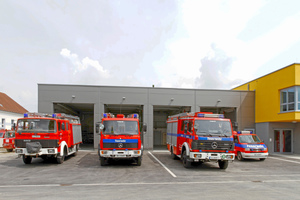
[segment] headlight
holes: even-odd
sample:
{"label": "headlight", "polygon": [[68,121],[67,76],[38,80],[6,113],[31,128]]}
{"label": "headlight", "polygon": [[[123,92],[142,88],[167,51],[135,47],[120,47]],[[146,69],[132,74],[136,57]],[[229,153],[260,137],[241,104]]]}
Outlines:
{"label": "headlight", "polygon": [[245,148],[245,151],[250,151],[250,148]]}
{"label": "headlight", "polygon": [[23,150],[21,149],[16,149],[16,153],[23,153]]}
{"label": "headlight", "polygon": [[267,148],[264,148],[263,151],[267,151]]}
{"label": "headlight", "polygon": [[202,155],[200,154],[194,154],[194,158],[201,158]]}
{"label": "headlight", "polygon": [[134,151],[134,154],[140,154],[140,151]]}
{"label": "headlight", "polygon": [[107,151],[101,151],[101,154],[107,154]]}
{"label": "headlight", "polygon": [[55,150],[53,149],[48,149],[48,153],[55,153]]}

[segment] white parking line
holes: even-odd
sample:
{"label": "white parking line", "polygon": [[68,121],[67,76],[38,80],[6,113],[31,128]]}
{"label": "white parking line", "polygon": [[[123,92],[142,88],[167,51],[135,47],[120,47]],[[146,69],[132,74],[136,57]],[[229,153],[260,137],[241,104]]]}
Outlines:
{"label": "white parking line", "polygon": [[273,157],[268,157],[268,158],[280,160],[293,163],[300,164],[300,162],[298,161],[287,160],[285,159]]}
{"label": "white parking line", "polygon": [[93,186],[124,186],[139,185],[137,186],[144,185],[185,185],[189,184],[193,185],[198,184],[231,184],[252,183],[254,182],[259,183],[269,183],[290,182],[300,182],[299,178],[298,180],[271,180],[255,181],[251,180],[237,181],[209,181],[189,182],[148,182],[150,183],[145,182],[125,183],[102,183],[72,184],[55,184],[35,185],[0,185],[0,188],[13,188],[32,187],[72,187]]}
{"label": "white parking line", "polygon": [[148,152],[161,166],[165,168],[165,170],[169,172],[174,178],[178,177],[171,171],[161,162],[150,152],[148,150]]}

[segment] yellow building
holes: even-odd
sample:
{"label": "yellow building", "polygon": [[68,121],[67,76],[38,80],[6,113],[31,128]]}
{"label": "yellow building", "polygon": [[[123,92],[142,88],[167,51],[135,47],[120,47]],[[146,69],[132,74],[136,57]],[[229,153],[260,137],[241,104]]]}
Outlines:
{"label": "yellow building", "polygon": [[256,132],[265,142],[269,149],[270,153],[276,152],[279,153],[300,153],[300,64],[293,64],[264,76],[232,89],[235,90],[240,90],[255,91],[255,126]]}

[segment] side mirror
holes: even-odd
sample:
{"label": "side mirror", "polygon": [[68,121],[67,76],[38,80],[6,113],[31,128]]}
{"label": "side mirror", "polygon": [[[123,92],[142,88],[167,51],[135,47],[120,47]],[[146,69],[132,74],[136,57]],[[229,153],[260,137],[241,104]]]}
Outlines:
{"label": "side mirror", "polygon": [[104,129],[104,125],[100,122],[97,122],[96,125],[96,132],[99,136],[101,131],[102,130]]}
{"label": "side mirror", "polygon": [[195,132],[197,132],[198,128],[198,126],[199,125],[195,124],[194,127]]}
{"label": "side mirror", "polygon": [[147,131],[147,124],[143,124],[143,128],[142,129],[143,133],[146,133]]}

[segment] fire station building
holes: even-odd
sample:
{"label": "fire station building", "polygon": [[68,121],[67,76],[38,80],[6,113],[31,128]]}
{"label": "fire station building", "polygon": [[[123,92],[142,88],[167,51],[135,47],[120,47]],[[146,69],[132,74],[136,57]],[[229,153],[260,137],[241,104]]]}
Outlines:
{"label": "fire station building", "polygon": [[300,153],[300,121],[300,64],[293,64],[284,68],[230,90],[179,89],[175,88],[139,87],[101,86],[71,85],[43,84],[38,84],[38,112],[45,113],[57,113],[61,112],[79,116],[81,120],[84,144],[90,144],[92,147],[97,148],[100,136],[95,133],[95,123],[101,121],[102,113],[125,114],[137,113],[140,117],[140,124],[147,123],[147,131],[143,136],[144,149],[166,149],[166,121],[168,116],[184,112],[211,112],[224,114],[226,118],[231,119],[233,129],[237,131],[246,130],[251,130],[258,134],[268,147],[270,153],[279,152]]}

